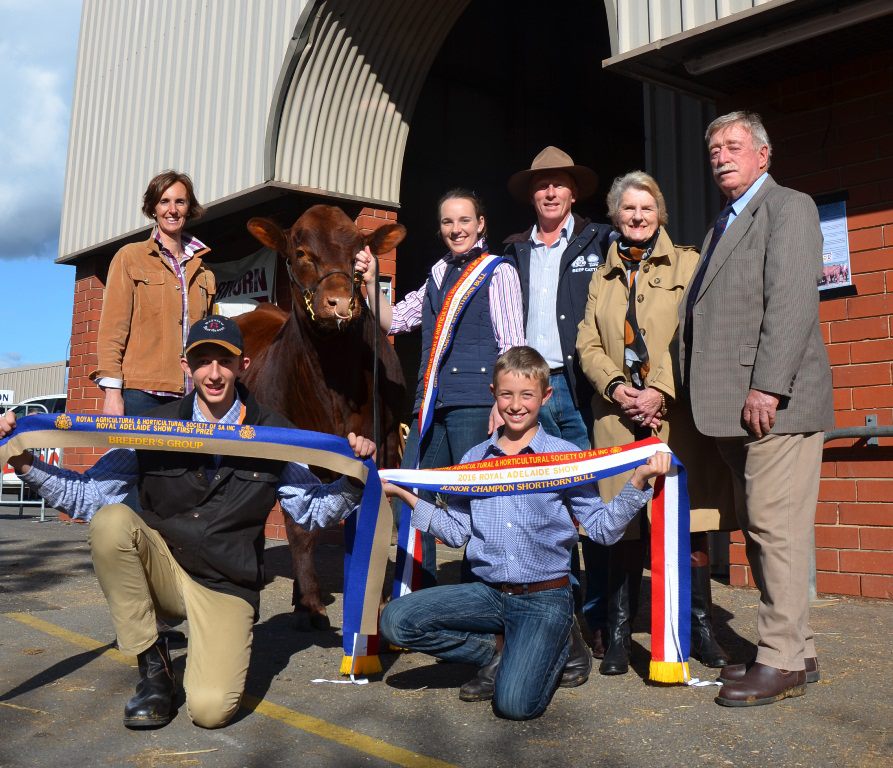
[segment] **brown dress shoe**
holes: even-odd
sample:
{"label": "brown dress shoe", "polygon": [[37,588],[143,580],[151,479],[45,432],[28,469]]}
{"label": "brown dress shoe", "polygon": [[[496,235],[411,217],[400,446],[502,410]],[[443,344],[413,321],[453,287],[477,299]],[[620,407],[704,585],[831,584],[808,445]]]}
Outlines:
{"label": "brown dress shoe", "polygon": [[[745,664],[736,664],[725,667],[718,677],[719,681],[725,683],[740,681],[755,662],[752,661]],[[820,679],[820,675],[817,657],[804,658],[806,677],[806,683],[817,683]]]}
{"label": "brown dress shoe", "polygon": [[788,697],[802,696],[806,691],[806,671],[786,671],[755,662],[740,680],[724,684],[719,694],[715,699],[717,704],[730,707],[746,707],[770,704]]}

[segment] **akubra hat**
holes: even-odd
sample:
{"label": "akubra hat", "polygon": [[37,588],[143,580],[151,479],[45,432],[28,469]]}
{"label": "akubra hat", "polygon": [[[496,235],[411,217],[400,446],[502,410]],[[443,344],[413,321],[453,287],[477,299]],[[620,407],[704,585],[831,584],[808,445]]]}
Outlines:
{"label": "akubra hat", "polygon": [[536,156],[531,165],[530,169],[518,172],[511,176],[508,182],[508,190],[515,199],[523,203],[528,203],[530,199],[529,192],[529,186],[532,178],[541,171],[554,170],[560,170],[566,172],[575,180],[577,187],[576,200],[582,200],[588,198],[595,192],[598,184],[598,176],[593,170],[587,167],[574,164],[572,158],[561,150],[553,146],[548,146]]}

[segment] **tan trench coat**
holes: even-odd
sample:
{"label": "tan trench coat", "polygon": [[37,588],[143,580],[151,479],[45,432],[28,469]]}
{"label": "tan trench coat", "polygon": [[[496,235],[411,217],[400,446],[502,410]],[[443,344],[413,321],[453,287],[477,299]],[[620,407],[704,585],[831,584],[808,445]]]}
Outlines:
{"label": "tan trench coat", "polygon": [[[731,478],[725,465],[719,457],[713,440],[700,435],[694,427],[690,414],[676,399],[676,379],[678,309],[686,287],[696,268],[699,257],[696,248],[675,246],[663,228],[650,258],[642,265],[635,284],[637,320],[649,351],[650,369],[644,383],[665,394],[668,411],[656,435],[673,450],[686,468],[691,505],[691,531],[736,529]],[[629,295],[626,272],[614,242],[605,262],[592,276],[584,320],[579,324],[576,344],[582,369],[597,391],[592,402],[594,421],[593,432],[595,449],[634,442],[634,423],[624,415],[615,401],[605,395],[606,385],[619,376],[629,381],[628,371],[624,367],[624,327]],[[612,499],[631,476],[629,472],[599,482],[602,498]],[[633,520],[624,538],[638,537],[638,522]]]}

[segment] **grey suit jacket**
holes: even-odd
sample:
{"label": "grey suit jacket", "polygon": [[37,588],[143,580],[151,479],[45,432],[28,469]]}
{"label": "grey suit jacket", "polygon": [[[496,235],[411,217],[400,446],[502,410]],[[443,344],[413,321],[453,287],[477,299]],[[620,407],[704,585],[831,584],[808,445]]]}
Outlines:
{"label": "grey suit jacket", "polygon": [[[831,373],[818,318],[819,295],[817,287],[822,274],[823,239],[817,209],[808,195],[777,185],[770,175],[742,212],[729,226],[716,246],[694,305],[692,317],[692,355],[689,387],[695,424],[702,434],[719,437],[750,435],[740,418],[749,389],[754,388],[781,396],[773,434],[818,432],[834,425]],[[683,338],[688,290],[680,306],[679,340]],[[685,345],[680,343],[680,370],[685,371]],[[712,231],[708,233],[701,253],[706,253]]]}

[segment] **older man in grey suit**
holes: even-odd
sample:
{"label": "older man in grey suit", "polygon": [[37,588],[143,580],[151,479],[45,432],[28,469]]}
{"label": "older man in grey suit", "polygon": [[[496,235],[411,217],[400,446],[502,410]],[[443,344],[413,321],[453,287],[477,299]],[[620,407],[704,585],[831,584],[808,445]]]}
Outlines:
{"label": "older man in grey suit", "polygon": [[737,514],[746,542],[746,552],[760,596],[757,657],[752,663],[728,666],[721,675],[724,686],[715,701],[724,706],[754,706],[804,694],[807,682],[818,680],[818,662],[808,615],[810,550],[819,485],[824,430],[834,425],[830,367],[819,326],[817,286],[822,274],[822,238],[816,206],[809,196],[776,184],[768,172],[772,148],[758,114],[734,112],[714,120],[705,132],[715,181],[729,200],[704,245],[700,264],[680,306],[680,359],[684,395],[688,397],[698,430],[717,439],[719,450],[735,476]]}

